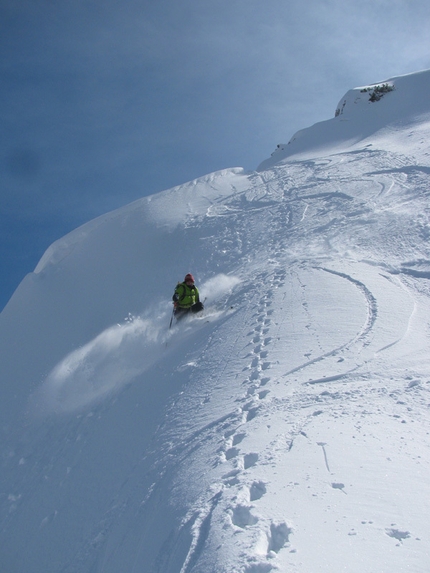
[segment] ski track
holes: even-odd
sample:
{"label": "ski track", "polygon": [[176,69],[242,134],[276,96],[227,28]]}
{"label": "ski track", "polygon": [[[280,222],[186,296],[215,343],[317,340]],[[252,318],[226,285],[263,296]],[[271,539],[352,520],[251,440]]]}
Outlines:
{"label": "ski track", "polygon": [[[275,378],[271,377],[271,370],[275,365],[271,360],[271,349],[279,338],[279,327],[275,294],[298,276],[294,263],[284,263],[286,248],[284,223],[292,231],[309,217],[312,201],[350,201],[350,195],[335,193],[310,193],[296,200],[304,205],[298,218],[290,206],[278,207],[273,220],[271,251],[266,256],[275,268],[269,276],[257,277],[257,283],[264,284],[264,293],[255,296],[253,320],[254,324],[248,332],[248,342],[241,347],[250,347],[247,357],[246,374],[241,383],[244,390],[243,396],[235,399],[239,407],[216,422],[211,428],[213,438],[224,434],[224,440],[219,447],[219,458],[215,467],[227,465],[232,468],[221,474],[218,486],[211,484],[211,497],[194,522],[193,541],[181,572],[188,573],[192,563],[196,571],[205,571],[204,567],[199,565],[199,559],[209,536],[208,529],[217,512],[224,515],[223,526],[248,535],[247,546],[256,548],[255,552],[250,551],[238,570],[248,573],[261,573],[277,569],[276,557],[291,545],[290,539],[294,529],[288,516],[264,515],[258,509],[270,485],[258,477],[258,466],[270,463],[267,447],[260,451],[247,451],[245,439],[261,425],[261,418],[270,419],[270,412],[284,410],[290,414],[290,431],[279,441],[279,437],[275,438],[275,454],[281,450],[290,452],[296,439],[309,439],[305,428],[326,411],[327,402],[340,401],[344,391],[324,390],[318,394],[302,392],[293,400],[271,396],[273,387],[284,378],[291,382],[291,375],[325,360],[347,353],[359,356],[362,351],[371,344],[378,318],[378,296],[361,280],[345,272],[317,264],[311,259],[306,267],[317,272],[324,272],[347,282],[361,294],[365,317],[360,328],[347,340],[329,350]],[[366,383],[371,377],[368,361],[358,360],[352,369],[305,382],[312,385],[340,383],[350,379],[350,396],[364,397],[366,393],[386,393],[385,387],[373,389]],[[259,195],[257,200],[280,195],[278,178],[271,180],[265,172],[267,195]],[[375,199],[386,199],[399,182],[383,180]],[[327,443],[319,441],[315,444],[321,448],[326,470],[332,476]],[[385,528],[386,535],[402,541],[410,536],[409,532]],[[331,481],[331,488],[348,496],[345,484],[340,481]],[[207,426],[195,434],[191,440],[199,439],[202,444],[208,430]],[[399,338],[376,352],[381,352],[399,343],[406,334],[404,332]],[[316,404],[323,407],[296,418],[299,410],[306,411]],[[232,359],[229,355],[223,366],[222,374]],[[332,169],[334,161],[330,159],[326,164]],[[406,160],[399,158],[398,163],[402,166]],[[409,297],[410,290],[401,282]],[[232,347],[241,341],[238,337]],[[326,229],[334,227],[332,221]],[[199,504],[205,505],[200,498]]]}
{"label": "ski track", "polygon": [[[315,202],[350,201],[350,195],[336,192],[310,193],[292,200],[301,208],[292,208],[290,202],[276,206],[273,220],[271,249],[267,256],[273,267],[272,273],[258,273],[255,282],[264,285],[264,292],[247,295],[247,308],[253,308],[252,325],[246,324],[232,342],[223,364],[217,367],[217,373],[206,390],[203,404],[211,401],[224,376],[241,355],[241,349],[245,350],[243,376],[240,382],[242,394],[234,398],[235,409],[201,426],[167,452],[175,460],[173,468],[168,466],[163,475],[180,475],[174,481],[181,490],[190,472],[203,475],[202,469],[193,465],[193,454],[202,450],[212,452],[216,443],[216,460],[207,459],[207,467],[212,467],[213,477],[202,481],[206,484],[175,534],[177,540],[189,536],[189,545],[183,559],[180,573],[202,572],[206,570],[205,552],[210,544],[213,521],[222,521],[223,528],[246,536],[246,552],[236,569],[245,573],[263,573],[278,569],[277,558],[286,550],[291,552],[291,539],[295,532],[290,516],[268,515],[259,508],[270,486],[259,474],[258,467],[270,465],[271,457],[292,451],[296,440],[309,441],[307,427],[326,410],[327,404],[340,403],[344,391],[301,392],[288,398],[273,391],[285,379],[290,385],[292,375],[330,359],[338,359],[344,353],[357,355],[370,344],[378,316],[378,298],[364,282],[348,273],[327,266],[329,256],[323,266],[311,258],[308,263],[289,263],[285,224],[293,235],[296,226],[307,223]],[[293,284],[297,284],[303,298],[302,307],[312,323],[306,298],[306,287],[297,279],[304,268],[313,273],[323,273],[347,282],[358,292],[362,299],[364,319],[361,325],[349,339],[274,378],[270,372],[278,366],[271,360],[271,351],[279,342],[280,327],[278,314],[279,294],[284,298]],[[289,427],[284,436],[272,436],[272,441],[260,450],[250,451],[246,446],[248,436],[261,431],[261,419],[268,419],[276,411],[288,414]],[[307,381],[307,385],[338,384],[350,378],[350,396],[363,397],[366,392],[385,392],[385,388],[361,390],[361,379],[365,384],[371,374],[359,375],[364,361],[359,361],[352,368]],[[244,194],[233,197],[225,207],[220,201],[208,210],[208,216],[231,216],[237,225],[244,225],[238,233],[243,239],[236,244],[244,257],[249,256],[246,247],[247,224],[241,222],[240,209],[233,204],[242,202]],[[269,204],[256,207],[263,219],[266,212],[273,212],[272,198],[284,195],[285,179],[266,180],[266,194],[247,192],[247,200],[258,202],[269,198]],[[331,468],[327,442],[317,441],[315,445],[321,449],[325,470],[331,475]],[[386,198],[393,190],[395,182],[384,182],[375,196],[379,199]],[[410,534],[388,526],[385,534],[402,541]],[[331,481],[331,488],[347,495],[346,487],[342,481]],[[341,161],[337,158],[320,164],[323,169]],[[227,237],[219,241],[218,248],[226,250]],[[203,359],[213,339],[213,334],[202,354]],[[329,222],[325,228],[332,229],[337,223]],[[182,476],[184,463],[191,465]],[[166,571],[160,565],[156,571]],[[318,346],[318,332],[315,337]]]}
{"label": "ski track", "polygon": [[[272,571],[307,571],[301,547],[311,528],[304,517],[301,521],[300,502],[315,503],[315,520],[332,511],[348,541],[380,544],[388,555],[392,542],[406,547],[410,540],[425,535],[389,519],[394,504],[389,487],[376,518],[368,518],[374,508],[353,506],[354,487],[373,487],[366,480],[342,464],[343,450],[334,442],[340,431],[361,453],[363,459],[375,460],[380,453],[377,415],[390,417],[393,434],[377,477],[383,481],[389,455],[403,455],[417,465],[424,464],[423,447],[411,428],[414,419],[427,420],[429,385],[421,371],[396,369],[396,351],[411,352],[406,343],[417,328],[428,329],[424,321],[418,322],[418,308],[428,310],[430,253],[421,261],[412,256],[415,234],[430,232],[419,220],[408,236],[390,236],[389,213],[403,206],[410,160],[402,155],[365,149],[321,159],[299,162],[249,175],[249,188],[211,202],[206,212],[207,225],[200,252],[211,268],[214,252],[222,253],[225,270],[241,275],[241,284],[218,304],[232,304],[234,312],[199,323],[199,334],[190,329],[173,333],[166,354],[184,350],[174,374],[183,384],[174,391],[153,441],[130,466],[119,490],[107,504],[103,516],[89,527],[90,534],[64,573],[83,571],[114,571],[108,565],[120,549],[109,551],[108,538],[118,536],[120,548],[129,547],[131,572],[141,571],[150,532],[144,521],[156,507],[172,513],[165,542],[151,562],[151,573],[268,573]],[[333,288],[354,297],[356,310],[347,329],[348,337],[338,336],[312,303],[319,288],[328,298]],[[69,443],[83,438],[91,421],[90,414],[68,424],[56,440],[57,451],[41,449],[38,464],[47,476]],[[402,308],[387,335],[384,324],[390,311],[384,299],[386,291]],[[378,245],[369,245],[379,231],[372,209],[388,214],[385,233]],[[413,171],[415,196],[425,198],[426,171]],[[311,452],[312,465],[302,468],[299,451]],[[215,237],[216,219],[221,217],[226,220],[225,231]],[[384,354],[392,357],[389,371],[379,371]],[[55,512],[47,515],[41,527],[57,520]],[[279,508],[267,499],[279,490]],[[189,222],[189,233],[199,228],[199,220]],[[370,224],[377,228],[368,240],[366,230]],[[172,493],[171,501],[161,498],[167,489]],[[335,317],[347,321],[345,308]],[[108,404],[97,407],[100,418]],[[367,569],[359,563],[351,572]],[[321,572],[333,571],[330,562]],[[159,529],[167,526],[160,516]],[[303,233],[307,239],[303,251]]]}

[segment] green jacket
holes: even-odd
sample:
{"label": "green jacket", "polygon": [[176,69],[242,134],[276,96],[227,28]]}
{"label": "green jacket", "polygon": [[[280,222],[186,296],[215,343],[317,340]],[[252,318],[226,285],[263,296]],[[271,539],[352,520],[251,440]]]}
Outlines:
{"label": "green jacket", "polygon": [[176,287],[173,299],[177,304],[181,308],[189,308],[196,303],[199,302],[199,292],[196,286],[189,286],[184,283],[179,283]]}

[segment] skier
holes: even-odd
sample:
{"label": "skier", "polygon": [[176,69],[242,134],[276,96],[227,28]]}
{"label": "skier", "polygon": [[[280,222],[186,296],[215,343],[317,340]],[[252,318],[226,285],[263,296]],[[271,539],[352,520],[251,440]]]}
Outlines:
{"label": "skier", "polygon": [[174,294],[172,298],[174,306],[174,315],[178,321],[190,312],[195,313],[202,311],[204,307],[199,298],[199,292],[195,284],[194,278],[192,274],[188,273],[185,277],[183,282],[177,284]]}

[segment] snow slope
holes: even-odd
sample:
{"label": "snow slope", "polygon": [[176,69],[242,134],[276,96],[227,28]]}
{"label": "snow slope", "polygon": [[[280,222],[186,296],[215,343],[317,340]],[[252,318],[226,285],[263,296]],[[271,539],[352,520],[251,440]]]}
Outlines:
{"label": "snow slope", "polygon": [[270,158],[262,162],[258,170],[263,170],[280,163],[287,158],[304,159],[316,158],[320,156],[350,150],[361,149],[365,146],[377,146],[387,150],[396,152],[400,149],[411,149],[411,137],[415,153],[424,154],[427,148],[426,138],[430,116],[428,97],[430,87],[428,70],[352,89],[348,91],[338,103],[334,118],[316,124],[293,135],[288,144],[279,144]]}
{"label": "snow slope", "polygon": [[[87,224],[52,245],[31,275],[26,277],[0,316],[2,470],[0,476],[0,570],[31,573],[265,573],[271,571],[302,573],[357,573],[428,572],[430,565],[429,515],[430,511],[430,330],[429,111],[430,71],[388,80],[395,89],[373,103],[361,87],[346,94],[337,117],[302,131],[286,149],[280,149],[253,174],[231,168],[136,202]],[[192,271],[207,305],[204,314],[169,328],[172,292],[177,280]]]}

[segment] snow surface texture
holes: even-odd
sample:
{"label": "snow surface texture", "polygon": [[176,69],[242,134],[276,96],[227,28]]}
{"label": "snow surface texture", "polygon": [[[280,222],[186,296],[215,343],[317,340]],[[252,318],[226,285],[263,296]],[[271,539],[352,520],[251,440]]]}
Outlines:
{"label": "snow surface texture", "polygon": [[[1,440],[2,444],[0,570],[10,573],[266,573],[272,571],[303,573],[373,573],[428,572],[430,568],[430,354],[430,206],[430,71],[384,81],[392,87],[379,101],[369,101],[372,85],[352,90],[341,100],[336,118],[304,130],[252,173],[230,168],[137,202],[86,224],[50,247],[34,272],[24,280],[1,315]],[[170,326],[172,289],[187,272],[194,272],[206,306],[204,313]]]}

